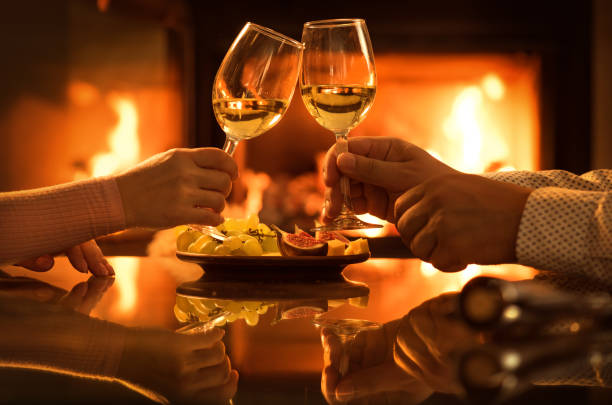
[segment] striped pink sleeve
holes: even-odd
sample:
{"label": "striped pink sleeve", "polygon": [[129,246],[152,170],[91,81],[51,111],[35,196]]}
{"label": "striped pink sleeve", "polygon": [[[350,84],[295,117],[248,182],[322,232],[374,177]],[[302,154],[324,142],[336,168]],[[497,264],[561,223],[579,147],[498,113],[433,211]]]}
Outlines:
{"label": "striped pink sleeve", "polygon": [[119,190],[113,177],[103,177],[32,190],[0,193],[0,264],[9,264],[48,253],[56,253],[99,236],[105,235],[125,228],[125,218]]}

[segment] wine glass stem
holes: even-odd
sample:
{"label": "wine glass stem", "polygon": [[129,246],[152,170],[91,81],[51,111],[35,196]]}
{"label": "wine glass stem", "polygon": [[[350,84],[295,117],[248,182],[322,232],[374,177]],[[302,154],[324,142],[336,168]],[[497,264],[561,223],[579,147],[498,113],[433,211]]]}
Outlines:
{"label": "wine glass stem", "polygon": [[[342,216],[353,215],[353,207],[350,194],[350,181],[348,177],[342,176],[340,180],[340,184],[341,192],[343,196],[343,202],[340,214]],[[335,133],[336,139],[336,147],[339,154],[348,152],[348,135],[349,131],[344,131]]]}
{"label": "wine glass stem", "polygon": [[235,150],[238,144],[238,140],[234,140],[226,136],[226,139],[223,148],[223,150],[231,156],[233,156]]}
{"label": "wine glass stem", "polygon": [[339,336],[342,346],[342,351],[338,368],[339,375],[342,377],[346,376],[348,374],[350,363],[350,358],[351,346],[354,340],[354,335],[352,336],[341,335]]}

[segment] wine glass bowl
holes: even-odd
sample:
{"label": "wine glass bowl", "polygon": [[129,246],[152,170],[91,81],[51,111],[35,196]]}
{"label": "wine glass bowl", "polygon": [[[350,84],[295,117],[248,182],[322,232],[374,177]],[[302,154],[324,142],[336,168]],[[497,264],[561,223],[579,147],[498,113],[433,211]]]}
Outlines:
{"label": "wine glass bowl", "polygon": [[[348,152],[347,136],[350,131],[362,122],[373,104],[376,92],[376,73],[372,48],[365,21],[361,19],[334,19],[308,22],[304,24],[302,39],[304,46],[304,59],[300,81],[301,95],[307,110],[320,125],[334,133],[338,153]],[[350,186],[347,178],[342,176],[340,184],[343,197],[343,205],[340,215],[330,224],[314,228],[314,230],[342,230],[376,228],[381,226],[377,224],[370,224],[360,220],[354,213],[350,196]]]}
{"label": "wine glass bowl", "polygon": [[260,135],[278,123],[286,111],[294,92],[302,61],[303,44],[268,28],[249,22],[242,29],[229,49],[219,68],[214,81],[212,96],[212,104],[216,119],[226,135],[226,141],[223,149],[231,155],[240,140],[250,139]]}
{"label": "wine glass bowl", "polygon": [[326,329],[339,339],[341,346],[341,352],[339,358],[338,371],[340,376],[343,377],[347,374],[349,369],[351,348],[358,333],[365,331],[381,329],[382,325],[376,322],[359,319],[334,319],[321,317],[317,317],[313,320],[313,324],[317,327]]}

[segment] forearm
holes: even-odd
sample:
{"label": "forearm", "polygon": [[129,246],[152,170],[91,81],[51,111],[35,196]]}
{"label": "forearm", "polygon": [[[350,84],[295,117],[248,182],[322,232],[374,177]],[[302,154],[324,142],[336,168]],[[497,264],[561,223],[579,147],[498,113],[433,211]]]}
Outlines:
{"label": "forearm", "polygon": [[552,187],[546,187],[533,191],[527,201],[520,222],[516,245],[516,255],[519,263],[540,269],[564,272],[602,281],[612,285],[612,275],[609,270],[612,263],[612,192],[599,192],[570,190]]}
{"label": "forearm", "polygon": [[120,194],[114,179],[106,177],[33,190],[4,193],[0,193],[0,264],[6,264],[48,253],[58,252],[91,239],[123,229],[125,222]]}
{"label": "forearm", "polygon": [[557,187],[576,190],[591,191],[601,191],[612,190],[612,170],[603,169],[588,172],[581,175],[576,175],[566,171],[559,170],[537,171],[520,171],[489,173],[484,174],[484,176],[494,180],[517,184],[518,185],[532,188],[553,187]]}
{"label": "forearm", "polygon": [[114,379],[122,356],[126,330],[121,326],[73,312],[58,306],[43,304],[23,299],[0,295],[0,331],[0,367],[14,367],[46,370],[83,376]]}

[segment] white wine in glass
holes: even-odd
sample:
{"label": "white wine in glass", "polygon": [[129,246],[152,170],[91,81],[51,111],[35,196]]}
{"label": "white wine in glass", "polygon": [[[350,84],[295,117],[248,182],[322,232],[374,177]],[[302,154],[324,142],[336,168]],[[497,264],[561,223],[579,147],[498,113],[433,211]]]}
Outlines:
{"label": "white wine in glass", "polygon": [[[264,133],[278,123],[286,111],[294,92],[301,66],[304,46],[299,42],[266,27],[247,22],[235,39],[224,58],[215,77],[212,93],[212,103],[215,116],[226,136],[223,150],[232,156],[239,141],[256,137]],[[201,230],[220,240],[226,236],[211,226],[205,226]]]}
{"label": "white wine in glass", "polygon": [[[376,92],[376,74],[373,53],[365,21],[361,19],[334,19],[308,22],[304,24],[302,39],[305,46],[303,67],[300,82],[302,97],[308,111],[321,126],[333,132],[336,137],[337,153],[348,152],[347,137],[351,129],[355,128],[366,116],[373,103]],[[357,218],[354,212],[350,196],[350,184],[348,178],[342,176],[340,185],[343,196],[343,204],[340,214],[329,224],[313,228],[313,230],[344,230],[378,228],[382,225],[367,223]]]}
{"label": "white wine in glass", "polygon": [[223,150],[232,155],[239,141],[256,137],[267,131],[280,121],[292,98],[300,70],[303,52],[303,44],[268,28],[248,22],[243,28],[234,41],[223,60],[215,77],[212,94],[213,109],[217,120],[226,135],[226,141]]}

